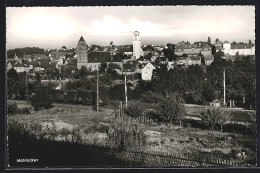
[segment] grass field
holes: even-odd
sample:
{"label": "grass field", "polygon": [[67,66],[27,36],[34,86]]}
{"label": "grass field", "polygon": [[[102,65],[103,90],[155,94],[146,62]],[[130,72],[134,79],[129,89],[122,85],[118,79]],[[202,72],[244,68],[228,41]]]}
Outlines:
{"label": "grass field", "polygon": [[[162,123],[160,124],[144,122],[138,122],[140,128],[147,137],[146,144],[142,149],[145,151],[158,151],[168,153],[190,154],[199,153],[203,156],[234,160],[238,160],[245,159],[253,165],[256,157],[256,150],[255,146],[256,140],[253,136],[247,136],[236,133],[222,133],[218,131],[203,130],[196,128],[188,127],[190,128],[183,127],[176,125],[169,127]],[[102,107],[100,112],[95,112],[91,106],[66,105],[62,104],[54,104],[54,107],[48,110],[44,110],[37,112],[31,111],[31,114],[27,115],[23,114],[19,114],[8,116],[9,121],[15,120],[25,124],[31,124],[36,123],[40,124],[44,127],[49,127],[54,124],[59,130],[64,129],[72,130],[74,128],[80,129],[80,134],[82,138],[82,142],[86,144],[90,144],[105,145],[107,141],[107,134],[103,127],[109,127],[116,119],[115,112],[112,110],[116,110],[116,103]],[[248,122],[252,121],[249,116],[250,112],[239,109],[229,109],[231,113],[233,121],[237,121]],[[186,105],[187,114],[196,116],[199,112],[205,109],[203,106]],[[25,101],[9,101],[9,103],[17,102],[19,107],[28,106]],[[245,152],[246,157],[240,157],[239,154]],[[149,108],[149,104],[145,104],[146,108]],[[62,140],[60,138],[56,140]]]}

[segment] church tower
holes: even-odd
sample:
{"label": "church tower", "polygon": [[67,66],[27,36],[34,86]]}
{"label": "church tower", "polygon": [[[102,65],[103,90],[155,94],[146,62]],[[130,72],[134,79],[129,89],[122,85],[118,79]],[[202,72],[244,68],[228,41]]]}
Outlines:
{"label": "church tower", "polygon": [[78,42],[77,49],[77,68],[80,69],[81,69],[82,66],[86,66],[86,63],[88,63],[88,47],[83,37],[81,36]]}
{"label": "church tower", "polygon": [[141,45],[140,32],[136,31],[134,32],[133,33],[133,55],[135,59],[139,59],[142,53]]}

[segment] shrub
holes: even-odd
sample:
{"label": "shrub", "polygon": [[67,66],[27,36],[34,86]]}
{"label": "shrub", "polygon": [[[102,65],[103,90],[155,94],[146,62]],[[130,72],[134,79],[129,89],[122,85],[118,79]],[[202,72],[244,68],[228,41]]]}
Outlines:
{"label": "shrub", "polygon": [[160,113],[155,110],[151,109],[147,109],[144,113],[145,116],[150,119],[156,122],[162,122],[162,120],[160,114]]}
{"label": "shrub", "polygon": [[51,97],[46,91],[42,90],[38,90],[35,95],[31,97],[30,102],[32,106],[35,110],[36,111],[40,110],[41,109],[48,109],[52,107],[52,101]]}
{"label": "shrub", "polygon": [[22,108],[21,108],[19,112],[23,114],[30,114],[30,108],[28,107],[24,107]]}
{"label": "shrub", "polygon": [[19,113],[18,112],[18,107],[17,103],[12,103],[8,104],[8,115],[11,115]]}
{"label": "shrub", "polygon": [[132,148],[141,147],[145,145],[146,143],[146,137],[143,132],[144,131],[140,130],[139,124],[134,120],[129,118],[120,118],[122,117],[115,119],[115,121],[110,125],[108,133],[109,141],[111,147],[124,148],[128,147]]}
{"label": "shrub", "polygon": [[153,91],[148,91],[141,95],[141,101],[147,103],[157,103],[163,99],[163,96],[157,93],[151,92]]}
{"label": "shrub", "polygon": [[135,118],[142,115],[143,110],[139,102],[134,101],[130,101],[127,107],[124,108],[124,112],[131,117],[134,117]]}
{"label": "shrub", "polygon": [[204,112],[201,112],[200,115],[201,118],[203,123],[206,125],[210,126],[210,128],[212,131],[217,124],[221,125],[221,130],[222,132],[222,127],[224,124],[225,123],[230,120],[230,113],[219,108],[208,108],[210,109],[205,109]]}

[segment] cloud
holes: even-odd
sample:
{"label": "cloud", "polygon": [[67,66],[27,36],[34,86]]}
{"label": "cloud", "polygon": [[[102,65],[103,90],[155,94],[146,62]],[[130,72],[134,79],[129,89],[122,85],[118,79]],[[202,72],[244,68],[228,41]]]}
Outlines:
{"label": "cloud", "polygon": [[98,19],[92,21],[88,29],[85,29],[89,34],[102,36],[114,36],[125,35],[129,35],[134,31],[138,31],[142,33],[142,35],[147,36],[165,36],[170,34],[170,32],[169,28],[165,25],[161,25],[154,23],[150,21],[142,21],[136,18],[132,18],[128,21],[124,22],[114,17],[110,16],[105,16],[102,20]]}
{"label": "cloud", "polygon": [[92,21],[90,25],[90,27],[87,31],[91,34],[93,35],[97,35],[102,36],[102,35],[107,36],[112,36],[121,35],[129,32],[129,28],[127,24],[124,23],[118,19],[115,18],[111,16],[103,16],[105,17],[101,20],[97,19]]}
{"label": "cloud", "polygon": [[77,25],[75,22],[68,18],[63,16],[63,17],[57,15],[53,15],[47,12],[48,11],[39,10],[35,10],[23,16],[15,18],[12,22],[12,23],[11,27],[7,29],[12,33],[16,34],[16,35],[33,37],[42,38],[50,37],[54,36],[56,37],[60,37],[72,34],[77,32]]}

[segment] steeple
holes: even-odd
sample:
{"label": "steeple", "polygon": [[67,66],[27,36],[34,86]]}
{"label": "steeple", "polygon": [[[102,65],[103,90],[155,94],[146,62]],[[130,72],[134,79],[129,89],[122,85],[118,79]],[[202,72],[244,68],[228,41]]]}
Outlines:
{"label": "steeple", "polygon": [[85,41],[83,37],[81,36],[79,40],[80,41]]}

